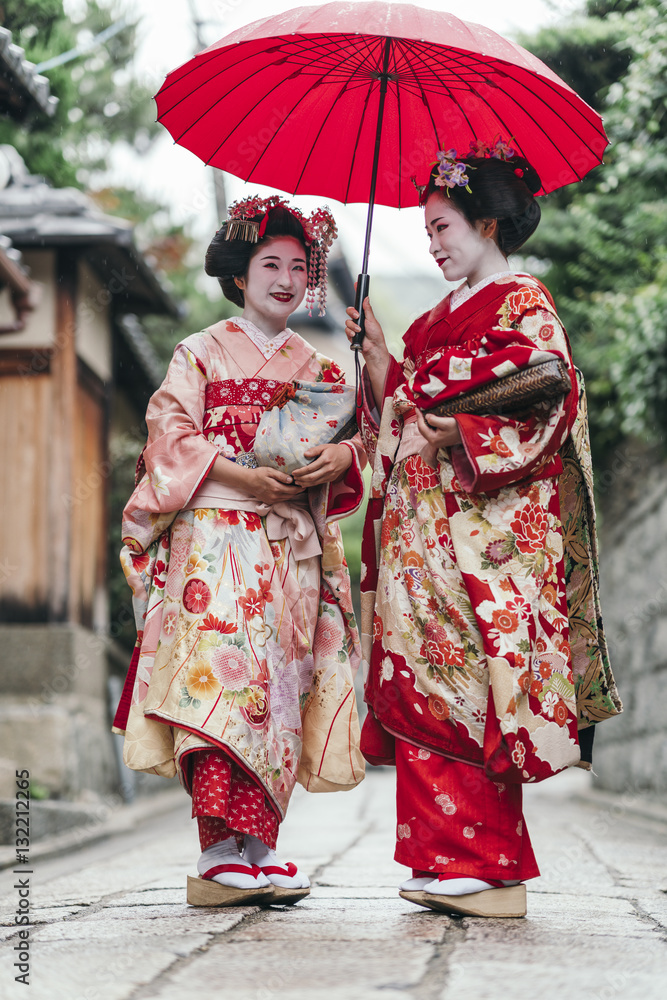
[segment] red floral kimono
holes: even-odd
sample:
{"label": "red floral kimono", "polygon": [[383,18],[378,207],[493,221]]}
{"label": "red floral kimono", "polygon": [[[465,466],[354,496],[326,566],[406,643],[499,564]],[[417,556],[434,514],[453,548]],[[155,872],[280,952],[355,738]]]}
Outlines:
{"label": "red floral kimono", "polygon": [[343,482],[309,490],[308,497],[269,506],[207,477],[218,456],[234,459],[251,451],[260,417],[279,386],[295,379],[330,382],[342,381],[342,372],[291,330],[269,343],[245,320],[221,323],[178,344],[163,385],[152,398],[147,413],[149,439],[143,453],[144,473],[124,511],[122,563],[132,590],[139,639],[114,728],[125,735],[124,758],[130,768],[179,777],[193,794],[193,814],[221,821],[202,825],[202,846],[225,837],[225,828],[253,834],[272,847],[296,780],[313,792],[352,788],[363,778],[353,680],[359,657],[358,636],[352,608],[349,577],[337,520],[356,509],[364,496],[360,462],[366,461],[359,442],[348,442],[354,459]]}
{"label": "red floral kimono", "polygon": [[[418,870],[497,878],[526,878],[537,873],[521,813],[521,782],[541,780],[580,760],[578,730],[621,710],[609,668],[599,613],[592,486],[584,404],[565,333],[548,293],[533,277],[509,274],[496,276],[470,291],[458,289],[408,329],[403,365],[392,360],[386,379],[381,422],[368,394],[358,422],[374,469],[362,549],[362,641],[368,668],[366,699],[370,709],[362,736],[362,749],[370,762],[396,762],[398,781],[398,860]],[[439,451],[434,469],[427,461],[414,412],[415,405],[425,409],[502,376],[555,357],[568,363],[573,391],[552,406],[544,403],[522,417],[458,415],[462,445]]]}

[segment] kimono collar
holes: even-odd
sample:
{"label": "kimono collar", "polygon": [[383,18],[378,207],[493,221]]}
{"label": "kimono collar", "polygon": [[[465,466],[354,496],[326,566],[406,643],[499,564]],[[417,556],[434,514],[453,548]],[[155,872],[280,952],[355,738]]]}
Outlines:
{"label": "kimono collar", "polygon": [[293,335],[293,331],[288,328],[270,338],[253,323],[242,317],[234,317],[233,322],[240,327],[266,359],[270,359],[283,345]]}
{"label": "kimono collar", "polygon": [[513,272],[507,271],[501,271],[488,276],[471,287],[465,282],[459,286],[451,293],[450,302],[450,311],[453,311],[474,295],[496,281],[513,275]]}

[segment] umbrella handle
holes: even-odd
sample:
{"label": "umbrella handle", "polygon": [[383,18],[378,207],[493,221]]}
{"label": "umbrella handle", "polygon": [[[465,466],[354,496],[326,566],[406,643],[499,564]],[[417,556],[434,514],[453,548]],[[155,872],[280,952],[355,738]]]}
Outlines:
{"label": "umbrella handle", "polygon": [[369,293],[370,279],[369,273],[362,273],[358,275],[356,287],[355,308],[359,314],[358,324],[361,329],[359,333],[355,334],[350,344],[351,350],[359,352],[362,348],[362,344],[365,334],[365,316],[361,305]]}

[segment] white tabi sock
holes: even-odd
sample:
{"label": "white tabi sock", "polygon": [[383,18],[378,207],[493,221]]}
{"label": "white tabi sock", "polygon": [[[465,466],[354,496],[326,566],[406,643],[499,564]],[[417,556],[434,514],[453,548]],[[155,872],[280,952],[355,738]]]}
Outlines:
{"label": "white tabi sock", "polygon": [[399,885],[399,890],[404,891],[419,891],[424,890],[425,886],[433,881],[432,876],[429,876],[423,877],[413,877],[408,879]]}
{"label": "white tabi sock", "polygon": [[198,873],[203,876],[211,869],[221,865],[237,865],[247,869],[247,874],[240,872],[221,872],[212,876],[212,880],[226,886],[241,889],[249,889],[266,887],[270,884],[268,878],[261,873],[253,873],[252,863],[244,858],[238,850],[236,838],[233,836],[208,847],[201,855],[197,865]]}
{"label": "white tabi sock", "polygon": [[297,870],[291,876],[288,872],[287,865],[278,859],[275,851],[269,848],[257,838],[247,834],[245,838],[243,856],[245,860],[262,868],[269,867],[276,867],[284,869],[284,873],[271,873],[266,876],[273,885],[284,888],[308,888],[310,884],[308,877],[303,873]]}

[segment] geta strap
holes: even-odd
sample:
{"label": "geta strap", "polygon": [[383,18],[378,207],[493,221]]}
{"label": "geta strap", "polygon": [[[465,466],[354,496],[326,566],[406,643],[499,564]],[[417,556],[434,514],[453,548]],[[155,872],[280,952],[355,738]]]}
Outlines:
{"label": "geta strap", "polygon": [[261,873],[261,869],[256,865],[225,864],[214,866],[201,875],[202,879],[212,880],[217,874],[228,873],[237,873],[250,875],[256,879]]}
{"label": "geta strap", "polygon": [[281,866],[263,866],[259,869],[265,876],[274,875],[286,875],[290,877],[294,877],[298,871],[297,867],[293,862],[288,862]]}

